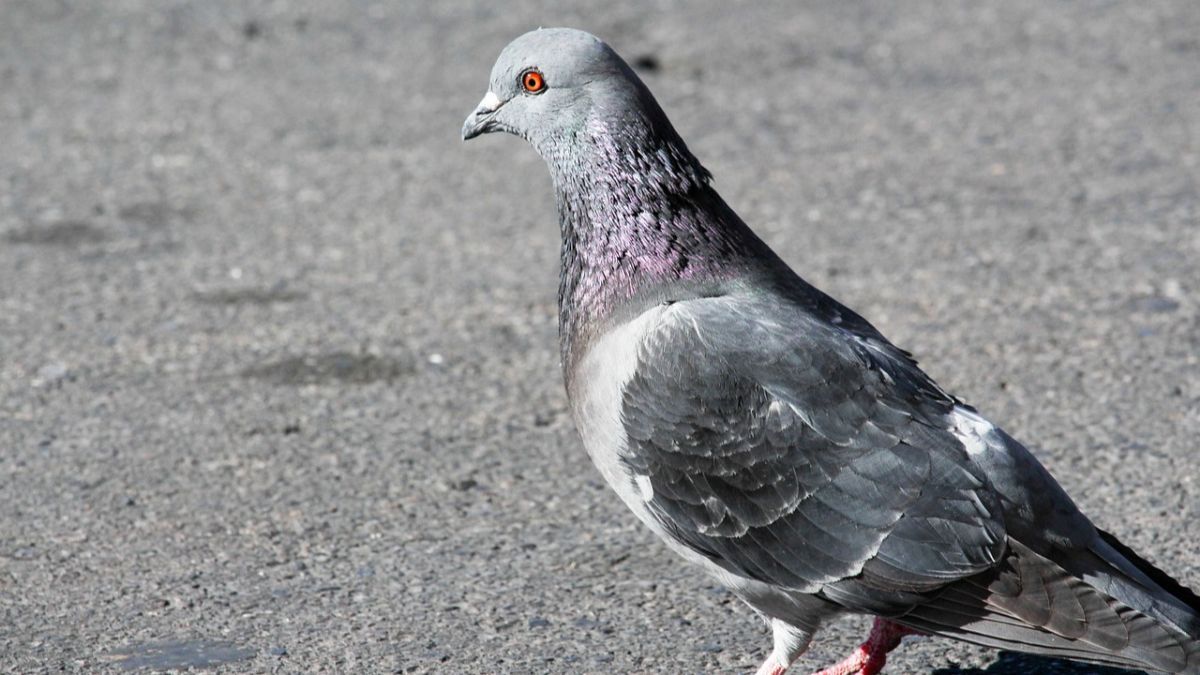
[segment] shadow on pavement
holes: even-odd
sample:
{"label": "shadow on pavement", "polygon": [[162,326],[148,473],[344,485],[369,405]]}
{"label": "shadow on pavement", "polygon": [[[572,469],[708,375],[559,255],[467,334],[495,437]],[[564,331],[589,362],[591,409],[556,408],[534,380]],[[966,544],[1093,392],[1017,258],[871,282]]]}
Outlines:
{"label": "shadow on pavement", "polygon": [[1012,652],[1001,652],[999,658],[985,669],[952,667],[935,670],[931,675],[1140,675],[1141,671],[1079,663],[1057,659]]}

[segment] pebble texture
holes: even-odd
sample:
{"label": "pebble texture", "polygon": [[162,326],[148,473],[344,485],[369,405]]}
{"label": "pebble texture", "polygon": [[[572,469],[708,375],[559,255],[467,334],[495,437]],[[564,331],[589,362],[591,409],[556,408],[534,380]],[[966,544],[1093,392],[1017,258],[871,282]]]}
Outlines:
{"label": "pebble texture", "polygon": [[[1031,446],[1093,519],[1193,587],[1200,586],[1200,11],[1194,3],[910,3],[866,7],[838,2],[652,4],[418,3],[42,2],[27,0],[0,7],[0,446],[0,671],[132,672],[199,666],[222,672],[749,672],[771,646],[765,627],[724,590],[694,575],[627,514],[588,463],[565,411],[555,332],[558,238],[552,192],[542,162],[516,139],[494,136],[462,147],[458,127],[486,89],[486,72],[502,45],[536,25],[571,25],[599,34],[633,62],[731,205],[802,275],[866,316],[940,382]],[[949,675],[1110,672],[930,640],[904,645],[889,661],[889,672]],[[833,662],[865,636],[865,621],[832,625],[796,666],[799,672]]]}

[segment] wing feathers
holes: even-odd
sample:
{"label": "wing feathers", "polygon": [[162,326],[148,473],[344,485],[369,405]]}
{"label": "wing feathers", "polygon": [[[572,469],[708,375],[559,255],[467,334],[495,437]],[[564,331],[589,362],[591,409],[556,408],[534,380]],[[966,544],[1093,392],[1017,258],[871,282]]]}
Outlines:
{"label": "wing feathers", "polygon": [[648,478],[654,493],[649,508],[684,543],[702,552],[716,552],[715,562],[734,573],[788,589],[812,590],[865,572],[878,585],[901,592],[927,589],[985,569],[1004,547],[998,507],[938,411],[953,406],[932,387],[916,387],[923,374],[899,372],[912,366],[902,359],[887,361],[884,346],[867,349],[798,314],[755,323],[768,313],[749,313],[746,307],[715,309],[724,299],[707,299],[674,304],[669,315],[642,343],[633,375],[624,387],[621,417],[628,441],[622,459],[631,472]]}

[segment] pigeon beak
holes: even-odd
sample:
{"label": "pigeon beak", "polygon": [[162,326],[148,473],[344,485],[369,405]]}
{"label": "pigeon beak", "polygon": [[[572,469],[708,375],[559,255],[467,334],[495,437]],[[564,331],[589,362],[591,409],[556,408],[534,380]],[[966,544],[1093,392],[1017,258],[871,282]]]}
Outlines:
{"label": "pigeon beak", "polygon": [[477,136],[497,130],[494,118],[495,113],[504,103],[495,93],[488,91],[474,111],[465,120],[462,130],[462,137],[464,141],[468,140]]}

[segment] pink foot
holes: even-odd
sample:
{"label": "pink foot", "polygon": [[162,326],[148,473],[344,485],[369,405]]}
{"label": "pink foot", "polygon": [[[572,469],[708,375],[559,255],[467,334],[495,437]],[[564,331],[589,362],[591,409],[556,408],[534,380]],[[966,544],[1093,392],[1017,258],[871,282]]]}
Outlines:
{"label": "pink foot", "polygon": [[881,672],[886,662],[887,653],[900,644],[901,638],[907,635],[922,635],[918,632],[882,618],[876,618],[867,640],[852,654],[837,664],[813,674],[816,675],[875,675]]}

